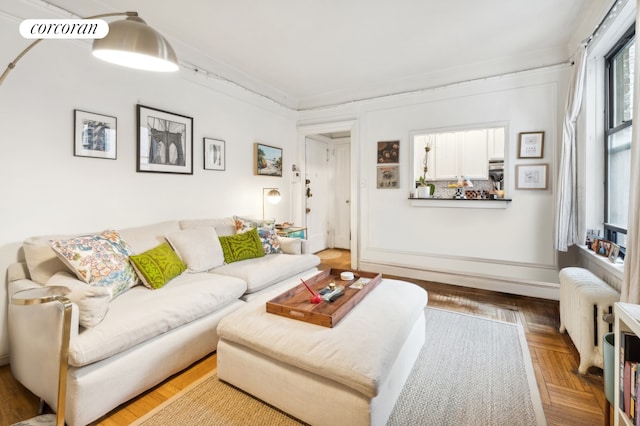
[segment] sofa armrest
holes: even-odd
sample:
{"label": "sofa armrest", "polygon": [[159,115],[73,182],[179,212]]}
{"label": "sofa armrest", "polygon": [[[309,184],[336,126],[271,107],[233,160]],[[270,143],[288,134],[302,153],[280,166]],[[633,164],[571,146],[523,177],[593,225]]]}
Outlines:
{"label": "sofa armrest", "polygon": [[309,240],[303,239],[301,241],[301,248],[302,254],[310,254],[310,249],[308,241]]}
{"label": "sofa armrest", "polygon": [[[69,345],[78,335],[79,321],[78,308],[64,297],[59,300],[44,301],[44,303],[32,303],[37,297],[31,297],[32,289],[24,292],[16,292],[11,296],[8,306],[8,323],[10,366],[14,377],[28,389],[52,407],[59,407],[59,375],[62,370],[66,378],[68,349]],[[43,287],[34,283],[37,289],[41,289],[46,299],[46,291],[55,291],[56,287]],[[70,323],[68,329],[65,329],[65,310],[70,311]],[[13,282],[28,286],[29,280],[19,280]],[[66,390],[62,389],[63,400],[66,396]]]}

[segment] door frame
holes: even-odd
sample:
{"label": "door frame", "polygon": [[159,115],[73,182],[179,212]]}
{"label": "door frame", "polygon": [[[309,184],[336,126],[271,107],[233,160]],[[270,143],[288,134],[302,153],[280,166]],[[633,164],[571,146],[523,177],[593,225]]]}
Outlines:
{"label": "door frame", "polygon": [[346,131],[350,131],[350,149],[351,159],[350,182],[350,226],[351,238],[350,242],[351,260],[351,268],[357,270],[359,262],[359,223],[358,219],[359,205],[359,177],[360,171],[357,164],[354,160],[359,158],[359,139],[356,119],[336,122],[319,124],[298,126],[298,144],[297,163],[300,164],[302,178],[299,187],[292,190],[296,194],[293,207],[294,218],[297,223],[304,223],[306,227],[306,219],[304,197],[304,176],[306,176],[306,165],[305,161],[306,153],[306,138],[315,135],[326,133]]}

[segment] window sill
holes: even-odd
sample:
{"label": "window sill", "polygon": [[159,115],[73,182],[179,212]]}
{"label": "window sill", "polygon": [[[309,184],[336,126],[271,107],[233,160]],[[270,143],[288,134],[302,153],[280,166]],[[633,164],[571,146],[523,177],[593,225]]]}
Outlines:
{"label": "window sill", "polygon": [[615,263],[612,262],[606,257],[598,255],[591,250],[587,249],[586,245],[577,245],[580,251],[582,256],[590,261],[595,262],[599,266],[604,269],[618,277],[621,281],[624,274],[624,263],[619,257]]}

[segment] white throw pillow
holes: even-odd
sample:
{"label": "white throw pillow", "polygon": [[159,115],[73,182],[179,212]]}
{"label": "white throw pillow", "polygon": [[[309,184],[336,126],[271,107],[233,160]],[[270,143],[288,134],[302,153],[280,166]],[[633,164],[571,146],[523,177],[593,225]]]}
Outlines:
{"label": "white throw pillow", "polygon": [[278,236],[279,245],[283,253],[287,254],[291,254],[298,255],[302,254],[302,240],[298,238],[294,238]]}
{"label": "white throw pillow", "polygon": [[70,272],[60,271],[53,275],[46,283],[47,286],[62,286],[67,288],[71,291],[65,296],[79,307],[79,324],[87,328],[95,326],[102,321],[108,310],[111,297],[111,292],[106,288],[97,286],[93,286],[79,280]]}
{"label": "white throw pillow", "polygon": [[220,266],[224,264],[224,254],[217,233],[213,227],[203,227],[186,229],[170,233],[164,236],[180,258],[187,266],[189,272],[200,272],[207,271]]}

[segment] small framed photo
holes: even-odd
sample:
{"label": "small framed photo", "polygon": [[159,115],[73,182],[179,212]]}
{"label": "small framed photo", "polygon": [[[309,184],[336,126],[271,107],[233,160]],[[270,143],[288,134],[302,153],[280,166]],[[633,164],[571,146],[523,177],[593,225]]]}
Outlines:
{"label": "small framed photo", "polygon": [[212,170],[225,171],[225,141],[204,137],[203,142],[204,170]]}
{"label": "small framed photo", "polygon": [[394,141],[382,141],[377,143],[377,163],[380,164],[395,163],[399,163],[399,151],[400,143],[399,139]]}
{"label": "small framed photo", "polygon": [[377,189],[390,189],[399,188],[399,165],[391,165],[389,166],[377,166]]}
{"label": "small framed photo", "polygon": [[595,253],[601,256],[606,257],[610,257],[611,252],[614,244],[610,241],[602,239],[596,239],[594,242],[592,247]]}
{"label": "small framed photo", "polygon": [[611,243],[611,249],[610,249],[608,257],[609,259],[612,263],[616,263],[619,255],[619,247],[617,244],[613,243]]}
{"label": "small framed photo", "polygon": [[526,165],[516,165],[516,189],[547,189],[548,165],[546,164],[530,164]]}
{"label": "small framed photo", "polygon": [[137,121],[138,129],[137,152],[137,172],[147,172],[185,174],[193,174],[193,118],[137,104]]}
{"label": "small framed photo", "polygon": [[117,159],[117,121],[116,117],[83,111],[75,109],[74,112],[74,155],[81,157],[88,157],[108,159]]}
{"label": "small framed photo", "polygon": [[283,152],[282,148],[275,147],[259,143],[255,143],[254,154],[254,174],[259,175],[281,177],[283,170]]}
{"label": "small framed photo", "polygon": [[544,136],[544,131],[540,131],[536,132],[523,132],[519,133],[519,141],[518,158],[543,158]]}

